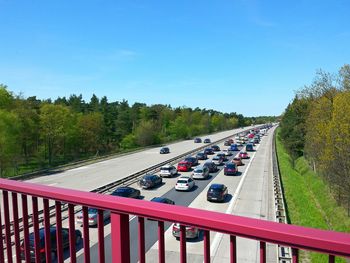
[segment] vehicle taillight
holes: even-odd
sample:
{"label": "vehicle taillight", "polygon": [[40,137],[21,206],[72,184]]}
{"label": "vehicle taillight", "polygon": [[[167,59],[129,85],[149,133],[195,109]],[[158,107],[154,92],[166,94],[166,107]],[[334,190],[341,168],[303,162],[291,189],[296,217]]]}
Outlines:
{"label": "vehicle taillight", "polygon": [[89,220],[94,220],[94,217],[89,217]]}
{"label": "vehicle taillight", "polygon": [[45,248],[41,248],[39,252],[41,253],[45,253]]}
{"label": "vehicle taillight", "polygon": [[187,183],[186,186],[189,186]]}

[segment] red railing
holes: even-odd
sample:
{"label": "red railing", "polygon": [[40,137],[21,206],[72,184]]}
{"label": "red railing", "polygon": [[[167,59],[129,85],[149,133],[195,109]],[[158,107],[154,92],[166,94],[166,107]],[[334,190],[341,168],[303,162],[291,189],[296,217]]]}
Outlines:
{"label": "red railing", "polygon": [[[180,262],[186,262],[186,230],[185,225],[197,227],[204,231],[203,253],[205,262],[210,262],[210,230],[230,235],[230,262],[237,262],[236,237],[242,237],[260,241],[260,262],[266,262],[266,243],[272,243],[292,247],[293,262],[298,262],[298,249],[315,251],[329,255],[329,262],[334,262],[335,256],[350,257],[350,234],[334,232],[283,224],[208,211],[178,206],[171,206],[163,204],[85,192],[16,181],[0,179],[0,189],[2,190],[3,200],[1,204],[0,225],[5,224],[0,229],[4,242],[0,242],[0,263],[6,262],[13,263],[13,252],[16,256],[16,261],[20,263],[20,253],[24,255],[26,262],[30,262],[28,212],[28,196],[31,196],[32,206],[35,257],[40,258],[39,243],[38,198],[43,198],[45,242],[45,251],[50,251],[50,227],[49,200],[55,201],[56,217],[57,262],[63,262],[62,227],[61,208],[63,204],[68,204],[70,262],[76,262],[75,223],[74,206],[82,206],[83,216],[83,245],[85,262],[90,262],[89,232],[88,225],[88,207],[94,207],[98,209],[98,240],[99,262],[105,262],[103,210],[111,210],[111,228],[112,258],[113,262],[128,263],[130,259],[129,215],[138,215],[138,227],[139,233],[138,240],[139,262],[145,262],[145,239],[144,218],[150,218],[158,220],[158,248],[159,262],[165,262],[164,222],[180,222]],[[23,220],[23,231],[19,231],[17,195],[21,195]],[[46,262],[51,262],[51,255],[46,252]],[[12,201],[12,206],[10,210],[9,193],[11,191]],[[22,239],[24,243],[24,250],[20,251]]]}

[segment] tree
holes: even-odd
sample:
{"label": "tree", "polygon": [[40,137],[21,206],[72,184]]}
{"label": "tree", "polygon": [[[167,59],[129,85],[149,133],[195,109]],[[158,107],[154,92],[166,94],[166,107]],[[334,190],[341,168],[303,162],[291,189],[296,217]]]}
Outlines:
{"label": "tree", "polygon": [[18,138],[20,123],[19,125],[18,117],[13,113],[6,111],[0,109],[0,177],[4,176],[8,168],[17,166],[17,162],[20,156],[20,146],[18,143]]}

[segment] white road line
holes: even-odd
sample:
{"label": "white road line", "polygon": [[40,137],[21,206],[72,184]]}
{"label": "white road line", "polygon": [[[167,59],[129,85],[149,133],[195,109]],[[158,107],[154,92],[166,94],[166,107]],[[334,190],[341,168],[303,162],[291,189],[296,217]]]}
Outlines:
{"label": "white road line", "polygon": [[[256,147],[256,151],[254,152],[252,157],[251,157],[247,167],[237,187],[235,193],[234,191],[233,197],[230,202],[229,206],[225,212],[227,214],[232,214],[234,206],[236,203],[237,198],[239,193],[240,193],[242,187],[248,171],[253,160],[257,151],[260,146],[260,144]],[[211,245],[211,256],[215,256],[215,253],[216,255],[221,239],[222,241],[223,234],[217,232],[215,236]]]}

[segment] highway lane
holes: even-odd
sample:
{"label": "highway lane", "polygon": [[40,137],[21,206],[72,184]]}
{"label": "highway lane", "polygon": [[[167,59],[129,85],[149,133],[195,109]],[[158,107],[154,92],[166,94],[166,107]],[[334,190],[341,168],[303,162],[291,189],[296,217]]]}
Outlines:
{"label": "highway lane", "polygon": [[[225,184],[229,186],[231,194],[228,197],[225,203],[207,203],[197,206],[197,208],[207,209],[209,206],[215,211],[225,212],[224,208],[227,206],[231,199],[233,193],[237,187],[241,179],[241,175],[245,172],[246,167],[250,160],[244,160],[245,165],[239,167],[239,176],[223,176],[223,166],[220,167],[220,171],[212,174],[211,178],[204,180],[196,180],[197,189],[189,192],[180,192],[173,190],[176,182],[176,178],[164,178],[166,184],[161,187],[154,190],[142,190],[145,200],[149,200],[153,197],[158,196],[163,196],[171,199],[175,201],[177,205],[189,206],[192,203],[197,199],[199,195],[205,195],[210,183],[215,182],[218,177],[225,178]],[[138,243],[137,218],[135,218],[130,221],[130,234],[131,262],[137,262],[138,258]],[[146,242],[146,252],[157,240],[157,222],[146,220],[145,230]],[[105,236],[106,250],[106,261],[111,263],[111,252],[110,235]],[[91,253],[92,261],[97,260],[97,243],[91,249]],[[83,262],[83,257],[82,255],[78,257],[78,262]],[[229,161],[239,152],[237,151],[227,160]],[[165,231],[172,225],[169,223],[165,225]],[[222,149],[227,147],[222,144],[218,144]],[[197,240],[197,242],[201,242],[202,237]],[[185,175],[190,173],[181,173]],[[164,191],[170,187],[170,190]],[[150,261],[151,262],[155,262],[158,260]],[[132,186],[137,187],[137,184]],[[171,231],[171,229],[167,230]]]}

